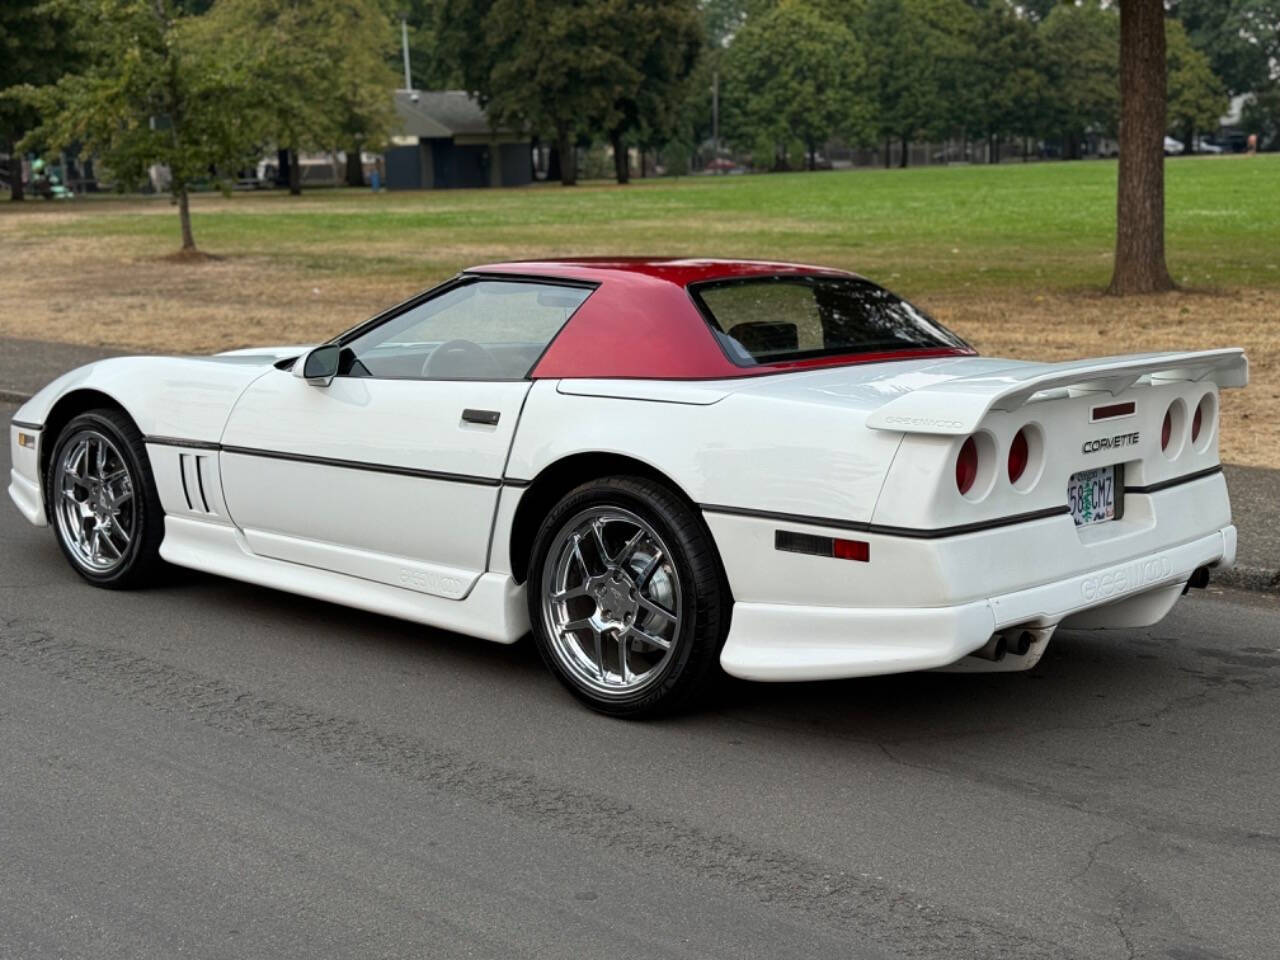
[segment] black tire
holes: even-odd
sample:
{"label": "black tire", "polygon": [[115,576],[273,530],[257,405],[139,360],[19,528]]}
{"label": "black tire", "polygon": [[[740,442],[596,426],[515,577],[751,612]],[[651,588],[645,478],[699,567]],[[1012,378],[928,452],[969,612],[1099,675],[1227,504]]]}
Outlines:
{"label": "black tire", "polygon": [[[587,482],[564,496],[546,516],[535,538],[526,582],[531,626],[537,647],[548,668],[575,697],[592,709],[611,716],[632,718],[651,717],[686,708],[709,689],[719,674],[718,659],[728,629],[732,601],[710,533],[693,507],[663,484],[638,476],[613,476]],[[593,688],[589,680],[576,675],[562,642],[557,645],[551,605],[543,600],[555,591],[551,585],[576,519],[601,510],[618,510],[650,526],[663,547],[664,577],[674,572],[675,596],[671,603],[680,620],[670,627],[670,647],[664,654],[641,642],[640,647],[663,658],[648,672],[642,689],[607,693]],[[604,611],[604,601],[583,597],[591,610]],[[626,659],[627,644],[618,640],[619,630],[609,634],[624,652],[616,655]],[[642,611],[632,616],[648,618],[645,626],[658,621]],[[585,576],[591,574],[586,561],[582,561]],[[645,591],[644,583],[637,580],[635,584]],[[603,660],[599,667],[603,684]]]}
{"label": "black tire", "polygon": [[[57,438],[45,472],[44,489],[48,515],[58,544],[73,569],[90,584],[107,589],[128,589],[148,585],[157,579],[164,565],[158,553],[164,534],[164,517],[141,433],[129,417],[115,409],[103,408],[89,411],[74,418],[64,426]],[[119,557],[107,558],[105,548],[101,551],[111,567],[99,570],[79,552],[68,531],[71,522],[60,517],[62,463],[69,450],[87,440],[93,444],[99,436],[109,442],[108,455],[113,468],[118,457],[119,465],[126,471],[132,509],[126,525],[121,518],[123,508],[116,511],[116,523],[130,537],[125,545],[120,531],[109,541]],[[117,479],[111,487],[119,497],[126,488]]]}

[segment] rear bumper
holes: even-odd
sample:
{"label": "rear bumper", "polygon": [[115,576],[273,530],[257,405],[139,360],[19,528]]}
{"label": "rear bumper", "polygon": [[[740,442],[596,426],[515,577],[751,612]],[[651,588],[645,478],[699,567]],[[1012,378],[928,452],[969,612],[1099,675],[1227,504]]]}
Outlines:
{"label": "rear bumper", "polygon": [[1049,583],[962,604],[940,607],[860,608],[739,602],[734,605],[731,629],[721,656],[722,667],[733,676],[760,681],[792,681],[844,678],[928,669],[953,663],[981,647],[996,632],[1015,625],[1052,626],[1070,619],[1080,626],[1129,626],[1156,622],[1169,611],[1191,574],[1201,565],[1229,566],[1235,559],[1236,527],[1229,525],[1193,541]]}
{"label": "rear bumper", "polygon": [[[1172,606],[1189,576],[1200,566],[1229,566],[1235,561],[1236,541],[1225,480],[1220,472],[1154,492],[1126,491],[1123,518],[1092,528],[1076,528],[1069,515],[1061,515],[963,534],[924,538],[853,531],[802,518],[718,513],[711,507],[704,514],[714,535],[736,604],[721,664],[732,675],[759,680],[794,680],[847,677],[926,669],[954,663],[983,645],[996,632],[1012,627],[1124,627],[1157,622]],[[856,562],[778,551],[774,541],[779,529],[867,541],[870,560]]]}

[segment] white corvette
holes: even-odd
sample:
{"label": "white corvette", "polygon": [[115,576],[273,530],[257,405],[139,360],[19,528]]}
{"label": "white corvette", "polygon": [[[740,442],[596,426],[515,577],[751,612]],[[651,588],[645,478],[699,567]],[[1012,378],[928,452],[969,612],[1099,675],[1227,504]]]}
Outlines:
{"label": "white corvette", "polygon": [[213,356],[106,359],[61,376],[20,408],[11,426],[11,497],[32,524],[53,526],[60,547],[83,578],[104,588],[142,585],[164,561],[507,643],[531,631],[550,669],[581,700],[603,712],[629,716],[673,707],[698,691],[714,667],[755,681],[836,678],[925,669],[1018,670],[1035,664],[1057,626],[1116,627],[1156,623],[1186,590],[1235,558],[1236,535],[1218,455],[1218,389],[1247,383],[1247,362],[1240,349],[1137,355],[1049,365],[983,358],[907,302],[847,272],[789,264],[697,260],[576,260],[479,266],[317,347],[249,350]]}

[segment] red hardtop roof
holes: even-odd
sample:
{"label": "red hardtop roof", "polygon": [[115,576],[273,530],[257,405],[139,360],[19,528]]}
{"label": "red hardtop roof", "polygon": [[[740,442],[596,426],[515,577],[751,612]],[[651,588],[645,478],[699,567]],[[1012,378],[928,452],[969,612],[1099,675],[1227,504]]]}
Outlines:
{"label": "red hardtop roof", "polygon": [[947,347],[823,357],[742,367],[732,362],[715,338],[711,326],[695,304],[687,286],[704,281],[786,275],[855,276],[846,271],[817,266],[781,262],[695,258],[591,257],[494,263],[471,267],[466,274],[521,276],[588,282],[599,285],[562,328],[531,372],[533,378],[559,379],[568,378],[715,379],[754,376],[807,368],[897,359],[968,354],[974,351]]}
{"label": "red hardtop roof", "polygon": [[702,258],[619,257],[577,257],[561,259],[516,261],[486,264],[469,268],[466,272],[541,276],[601,282],[622,275],[652,279],[681,286],[712,280],[742,277],[784,275],[825,275],[850,276],[849,272],[820,266],[780,262]]}

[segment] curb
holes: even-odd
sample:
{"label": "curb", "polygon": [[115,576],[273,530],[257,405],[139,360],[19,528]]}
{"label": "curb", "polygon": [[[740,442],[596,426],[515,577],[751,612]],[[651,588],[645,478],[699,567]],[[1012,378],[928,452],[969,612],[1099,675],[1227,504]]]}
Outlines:
{"label": "curb", "polygon": [[[1214,569],[1211,574],[1211,583],[1224,587],[1255,592],[1280,593],[1280,570],[1276,570],[1244,564],[1237,564],[1229,569]],[[30,399],[31,395],[18,391],[0,388],[0,402],[23,403]]]}
{"label": "curb", "polygon": [[1211,570],[1210,584],[1257,592],[1280,592],[1280,570],[1271,570],[1267,568],[1242,564],[1238,564],[1230,568]]}

